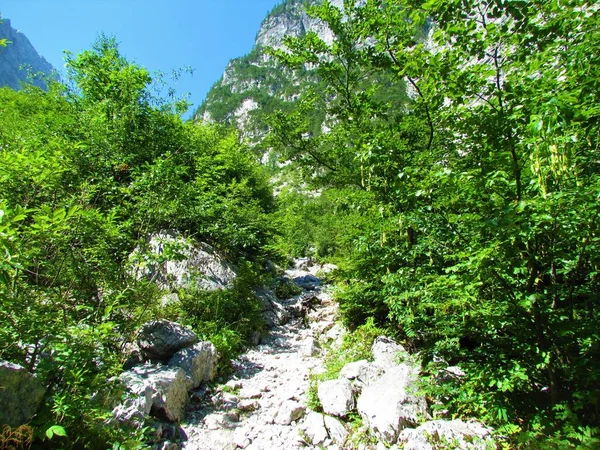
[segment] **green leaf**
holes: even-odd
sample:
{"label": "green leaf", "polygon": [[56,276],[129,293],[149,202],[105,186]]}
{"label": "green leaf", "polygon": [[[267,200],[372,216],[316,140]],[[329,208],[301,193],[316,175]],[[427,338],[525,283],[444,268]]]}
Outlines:
{"label": "green leaf", "polygon": [[53,425],[46,430],[46,435],[48,439],[52,439],[54,435],[64,437],[68,436],[67,435],[66,430],[61,426],[57,425]]}

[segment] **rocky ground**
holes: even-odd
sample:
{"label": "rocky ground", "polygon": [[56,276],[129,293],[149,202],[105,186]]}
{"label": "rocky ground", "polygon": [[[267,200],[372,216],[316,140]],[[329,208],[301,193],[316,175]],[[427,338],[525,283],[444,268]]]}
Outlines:
{"label": "rocky ground", "polygon": [[[246,352],[233,363],[234,373],[228,381],[213,389],[203,389],[194,393],[184,421],[181,426],[187,437],[183,449],[211,450],[239,448],[254,449],[286,449],[303,448],[307,444],[303,438],[303,427],[306,420],[306,407],[310,373],[323,370],[323,361],[317,338],[334,340],[339,338],[342,330],[333,324],[337,310],[327,287],[321,287],[316,283],[309,284],[307,290],[287,302],[287,306],[297,311],[304,299],[307,306],[300,314],[289,314],[292,318],[285,324],[275,326],[259,345]],[[305,277],[312,281],[318,267],[303,267],[287,271],[287,278],[301,280]],[[333,446],[333,441],[325,442]]]}

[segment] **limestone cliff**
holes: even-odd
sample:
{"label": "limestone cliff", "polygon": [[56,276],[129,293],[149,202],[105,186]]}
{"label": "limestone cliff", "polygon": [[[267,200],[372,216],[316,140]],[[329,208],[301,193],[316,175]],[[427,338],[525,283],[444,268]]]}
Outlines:
{"label": "limestone cliff", "polygon": [[37,52],[27,37],[21,32],[13,28],[9,19],[2,18],[0,24],[0,39],[6,39],[10,43],[5,47],[0,47],[0,86],[8,86],[14,89],[20,89],[23,82],[30,83],[45,90],[47,86],[44,78],[51,75],[54,70],[52,66],[41,56]]}
{"label": "limestone cliff", "polygon": [[[287,0],[274,8],[262,23],[257,35],[254,48],[249,54],[232,60],[226,68],[222,77],[210,90],[205,101],[193,116],[195,120],[212,121],[232,125],[239,129],[243,139],[252,145],[259,147],[267,130],[264,120],[265,116],[279,109],[286,110],[305,88],[317,82],[311,70],[293,71],[283,67],[265,52],[266,47],[282,48],[285,36],[300,37],[311,31],[316,33],[326,42],[331,43],[334,36],[324,23],[308,16],[305,6],[320,0]],[[334,0],[333,5],[342,6],[342,0]]]}

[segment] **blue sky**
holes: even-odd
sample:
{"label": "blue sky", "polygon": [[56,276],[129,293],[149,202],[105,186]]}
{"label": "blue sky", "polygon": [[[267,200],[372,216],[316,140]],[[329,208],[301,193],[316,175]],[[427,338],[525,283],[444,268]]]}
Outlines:
{"label": "blue sky", "polygon": [[200,105],[210,87],[219,79],[228,61],[250,51],[261,22],[275,5],[279,4],[282,0],[2,0],[0,11],[2,17],[10,19],[12,26],[25,34],[39,53],[61,72],[63,66],[63,49],[76,53],[89,48],[100,32],[115,36],[120,45],[121,52],[129,59],[146,68],[151,72],[160,71],[170,74],[173,69],[190,66],[194,71],[193,77],[186,75],[172,85],[180,95],[189,92],[193,110]]}

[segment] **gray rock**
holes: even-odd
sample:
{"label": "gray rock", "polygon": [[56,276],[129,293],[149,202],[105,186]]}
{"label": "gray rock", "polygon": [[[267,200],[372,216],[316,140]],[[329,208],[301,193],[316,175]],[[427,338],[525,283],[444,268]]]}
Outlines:
{"label": "gray rock", "polygon": [[37,378],[20,365],[0,360],[0,425],[8,425],[12,427],[17,427],[30,421],[36,413],[45,394],[45,389]]}
{"label": "gray rock", "polygon": [[165,320],[158,320],[149,322],[142,326],[138,334],[137,341],[138,346],[143,356],[147,359],[165,360],[170,358],[179,350],[185,347],[190,346],[198,342],[198,337],[193,331],[176,323]]}
{"label": "gray rock", "polygon": [[123,351],[127,356],[125,361],[123,364],[123,370],[129,370],[135,366],[139,365],[144,363],[144,358],[141,352],[139,347],[136,342],[132,342],[125,345]]}
{"label": "gray rock", "polygon": [[[41,73],[43,77],[49,77],[54,72],[54,68],[41,56],[38,53],[25,35],[20,31],[12,28],[10,19],[1,18],[0,23],[0,39],[5,38],[11,43],[5,48],[0,47],[0,86],[7,86],[13,89],[18,90],[22,88],[21,83],[27,83],[32,82],[33,85],[43,89],[47,89],[46,81],[35,74]],[[31,74],[33,79],[29,80]]]}
{"label": "gray rock", "polygon": [[232,286],[236,276],[235,269],[210,246],[204,243],[193,243],[174,231],[166,230],[149,237],[146,249],[137,249],[130,255],[131,271],[139,278],[145,278],[155,282],[162,288],[174,289],[188,286],[193,283],[196,288],[209,291],[228,288]]}
{"label": "gray rock", "polygon": [[314,276],[309,274],[304,276],[296,277],[293,280],[299,287],[305,290],[314,290],[321,286],[321,280]]}
{"label": "gray rock", "polygon": [[345,417],[355,406],[352,384],[347,379],[339,379],[322,382],[318,385],[318,397],[325,413],[341,417]]}
{"label": "gray rock", "polygon": [[348,437],[349,433],[343,424],[337,419],[333,417],[329,416],[325,416],[324,419],[325,426],[327,430],[329,436],[333,442],[342,445],[344,444]]}
{"label": "gray rock", "polygon": [[262,392],[259,388],[247,387],[249,388],[244,388],[240,390],[239,394],[239,398],[244,399],[254,399],[262,397]]}
{"label": "gray rock", "polygon": [[358,399],[357,408],[360,415],[375,435],[381,440],[387,443],[394,443],[402,429],[416,425],[422,418],[429,418],[425,397],[416,394],[417,388],[416,384],[419,370],[406,364],[402,364],[388,369],[382,377],[371,385],[364,388]]}
{"label": "gray rock", "polygon": [[461,420],[443,421],[445,420],[438,420],[425,423],[415,429],[406,429],[401,432],[398,439],[398,443],[402,445],[404,450],[438,450],[449,448],[456,448],[472,450],[485,450],[491,448],[496,448],[494,441],[491,436],[491,430],[480,423],[475,421],[465,422]]}
{"label": "gray rock", "polygon": [[184,370],[179,368],[155,365],[157,366],[143,366],[134,368],[132,372],[143,380],[144,384],[150,388],[152,392],[152,396],[151,415],[163,420],[178,422],[182,417],[184,408],[188,401],[187,386],[188,384]]}
{"label": "gray rock", "polygon": [[233,442],[237,448],[241,448],[244,449],[248,447],[251,443],[251,441],[248,437],[248,430],[244,427],[240,427],[235,430],[233,438]]}
{"label": "gray rock", "polygon": [[192,347],[181,349],[170,359],[169,366],[182,368],[185,372],[188,383],[186,388],[189,390],[196,388],[203,382],[211,381],[216,377],[217,373],[218,355],[216,349],[212,343],[205,341],[196,344]]}
{"label": "gray rock", "polygon": [[340,347],[343,341],[343,337],[349,332],[341,323],[336,323],[326,332],[324,337],[326,341],[330,342],[333,341],[332,345],[335,347]]}
{"label": "gray rock", "polygon": [[308,443],[316,446],[324,442],[329,436],[324,422],[324,418],[322,414],[314,412],[310,412],[306,417],[303,424],[302,428],[306,437],[310,441]]}
{"label": "gray rock", "polygon": [[258,401],[250,399],[243,399],[245,400],[240,400],[237,405],[237,407],[240,411],[245,412],[250,412],[258,410],[260,407],[260,405]]}
{"label": "gray rock", "polygon": [[144,377],[129,371],[125,371],[118,377],[128,393],[125,400],[114,408],[112,413],[117,422],[141,426],[147,415],[149,415],[152,407],[154,391],[151,386],[146,383]]}
{"label": "gray rock", "polygon": [[298,420],[303,416],[304,412],[304,407],[298,402],[291,400],[285,400],[281,405],[274,420],[276,424],[283,425],[290,425],[294,421]]}
{"label": "gray rock", "polygon": [[312,357],[318,355],[319,351],[319,347],[318,343],[314,338],[310,337],[305,340],[300,350],[300,354],[303,356],[308,357]]}
{"label": "gray rock", "polygon": [[362,360],[346,364],[340,372],[340,377],[355,381],[353,382],[360,388],[371,385],[383,375],[384,371],[381,367],[370,363],[366,360]]}
{"label": "gray rock", "polygon": [[290,320],[291,316],[289,312],[280,302],[272,290],[262,287],[255,290],[256,297],[261,305],[262,313],[267,326],[270,328],[280,325],[285,325]]}
{"label": "gray rock", "polygon": [[375,339],[372,347],[373,363],[385,369],[396,366],[399,362],[403,362],[409,356],[407,351],[399,344],[398,344],[392,339],[385,336],[380,336]]}

